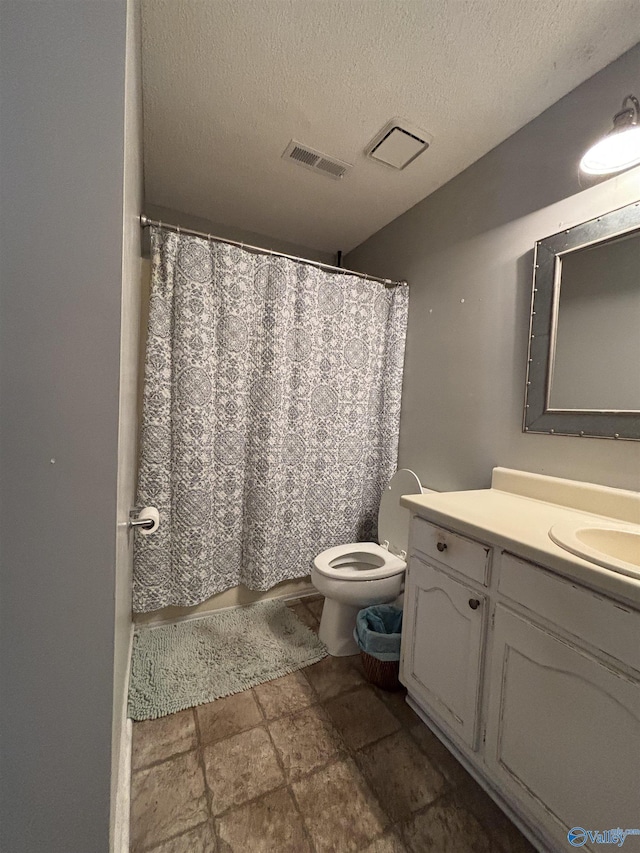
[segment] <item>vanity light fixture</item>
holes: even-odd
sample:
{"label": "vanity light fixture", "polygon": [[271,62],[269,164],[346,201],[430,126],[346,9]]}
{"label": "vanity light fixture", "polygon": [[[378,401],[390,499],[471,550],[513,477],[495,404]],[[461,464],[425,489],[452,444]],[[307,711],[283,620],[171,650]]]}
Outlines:
{"label": "vanity light fixture", "polygon": [[609,133],[589,148],[582,158],[580,165],[581,171],[588,174],[599,175],[615,173],[640,164],[640,103],[634,95],[627,95],[623,101],[621,110],[614,115],[613,122],[613,128]]}

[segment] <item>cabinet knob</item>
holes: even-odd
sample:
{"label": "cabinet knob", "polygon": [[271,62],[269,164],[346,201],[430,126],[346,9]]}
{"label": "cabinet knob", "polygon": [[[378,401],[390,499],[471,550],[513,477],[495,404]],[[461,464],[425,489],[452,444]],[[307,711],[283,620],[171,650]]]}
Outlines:
{"label": "cabinet knob", "polygon": [[480,601],[477,599],[472,599],[474,598],[468,600],[470,601],[468,602],[469,606],[472,610],[476,610],[480,605]]}
{"label": "cabinet knob", "polygon": [[447,544],[444,542],[439,541],[436,546],[438,551],[442,553],[443,552],[447,549]]}

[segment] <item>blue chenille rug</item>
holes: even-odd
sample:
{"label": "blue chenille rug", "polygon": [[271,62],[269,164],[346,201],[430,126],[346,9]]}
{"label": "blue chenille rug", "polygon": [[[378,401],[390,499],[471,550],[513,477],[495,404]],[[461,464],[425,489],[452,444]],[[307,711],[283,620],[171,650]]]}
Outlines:
{"label": "blue chenille rug", "polygon": [[138,628],[134,635],[128,703],[128,714],[134,720],[153,719],[239,692],[295,671],[318,661],[327,655],[326,646],[280,601],[271,600],[244,607],[235,608],[204,617],[169,625]]}

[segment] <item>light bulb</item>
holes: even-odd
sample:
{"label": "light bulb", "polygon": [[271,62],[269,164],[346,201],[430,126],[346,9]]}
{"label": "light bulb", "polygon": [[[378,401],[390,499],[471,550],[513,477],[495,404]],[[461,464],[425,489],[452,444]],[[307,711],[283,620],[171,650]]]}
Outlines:
{"label": "light bulb", "polygon": [[640,126],[633,125],[619,130],[615,130],[592,146],[584,155],[580,163],[580,169],[587,174],[601,175],[618,172],[631,167],[640,163]]}
{"label": "light bulb", "polygon": [[585,154],[580,163],[580,169],[587,174],[604,175],[618,172],[632,167],[640,163],[640,103],[634,95],[627,95],[623,100],[621,110],[614,115],[613,122],[613,128],[609,134],[592,146]]}

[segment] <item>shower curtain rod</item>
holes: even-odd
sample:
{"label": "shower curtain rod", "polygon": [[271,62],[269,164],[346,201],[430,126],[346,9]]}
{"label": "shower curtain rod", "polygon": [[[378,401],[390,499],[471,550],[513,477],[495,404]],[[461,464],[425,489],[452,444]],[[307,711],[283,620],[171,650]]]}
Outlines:
{"label": "shower curtain rod", "polygon": [[326,270],[358,277],[368,280],[383,283],[386,287],[407,286],[407,281],[395,281],[362,273],[316,261],[287,254],[216,236],[206,233],[165,223],[158,220],[153,220],[141,213],[140,218],[140,226],[144,228],[152,226],[164,229],[172,232],[220,242],[239,247],[252,252],[285,258]]}

